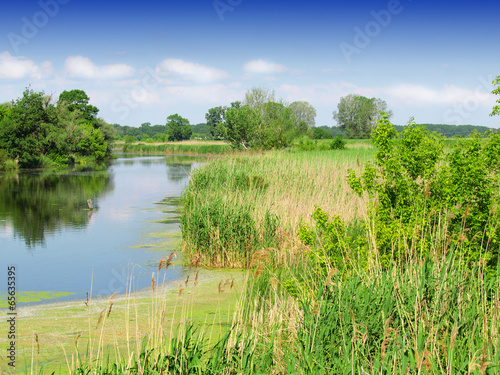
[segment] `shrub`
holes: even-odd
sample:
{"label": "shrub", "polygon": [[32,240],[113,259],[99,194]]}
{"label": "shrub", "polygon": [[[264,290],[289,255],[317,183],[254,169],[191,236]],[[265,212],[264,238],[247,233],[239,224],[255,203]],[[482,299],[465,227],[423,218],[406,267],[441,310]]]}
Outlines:
{"label": "shrub", "polygon": [[337,135],[329,144],[330,149],[335,150],[340,149],[344,149],[346,144],[346,142],[343,137],[342,135]]}
{"label": "shrub", "polygon": [[395,143],[396,132],[387,117],[383,116],[372,133],[372,140],[378,147],[374,164],[367,164],[359,177],[351,170],[347,178],[352,189],[360,195],[366,192],[371,200],[371,218],[373,222],[376,245],[386,263],[393,256],[403,255],[411,248],[417,248],[424,252],[428,251],[434,240],[435,233],[442,233],[445,249],[453,241],[460,244],[469,264],[484,259],[493,269],[498,261],[499,220],[494,208],[499,186],[497,174],[500,161],[500,135],[492,132],[485,141],[477,134],[453,144],[451,152],[445,155],[442,136],[428,132],[425,128],[414,123],[413,118],[400,136],[400,141]]}

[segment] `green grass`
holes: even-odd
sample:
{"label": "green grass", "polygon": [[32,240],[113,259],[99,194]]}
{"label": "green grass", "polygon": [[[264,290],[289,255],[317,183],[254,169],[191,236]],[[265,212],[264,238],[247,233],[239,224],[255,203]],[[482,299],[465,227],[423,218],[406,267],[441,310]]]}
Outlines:
{"label": "green grass", "polygon": [[[183,208],[181,222],[184,255],[186,264],[248,268],[226,277],[217,277],[204,289],[190,284],[179,297],[179,289],[158,290],[143,299],[135,298],[109,319],[95,325],[110,328],[103,336],[93,328],[102,310],[109,307],[109,301],[101,301],[90,311],[86,340],[91,348],[79,363],[73,361],[67,368],[79,374],[398,374],[500,374],[500,270],[485,269],[485,263],[468,264],[464,258],[464,241],[459,237],[448,238],[444,229],[450,219],[443,213],[421,213],[429,216],[419,227],[427,242],[411,242],[401,233],[392,243],[392,258],[380,261],[366,199],[356,196],[346,183],[347,169],[361,170],[364,163],[373,160],[375,149],[366,140],[349,140],[345,150],[309,151],[290,150],[241,154],[215,159],[195,170],[182,198]],[[194,282],[192,270],[187,282]],[[73,328],[68,336],[74,338],[76,332]],[[172,298],[177,299],[172,313]],[[150,240],[162,237],[155,233]]]}
{"label": "green grass", "polygon": [[170,154],[193,155],[221,155],[234,152],[229,145],[221,141],[183,141],[181,142],[173,142],[157,144],[146,144],[142,143],[126,144],[116,144],[117,147],[122,149],[123,152],[145,154]]}

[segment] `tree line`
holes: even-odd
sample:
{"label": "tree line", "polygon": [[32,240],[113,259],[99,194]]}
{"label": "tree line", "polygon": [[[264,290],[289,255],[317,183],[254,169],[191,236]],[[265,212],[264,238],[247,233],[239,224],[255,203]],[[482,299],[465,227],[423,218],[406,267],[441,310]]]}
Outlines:
{"label": "tree line", "polygon": [[[27,88],[21,98],[0,105],[0,169],[5,169],[10,160],[25,168],[76,163],[102,162],[110,156],[113,139],[152,141],[160,142],[185,140],[193,137],[224,140],[236,148],[245,149],[251,148],[274,149],[288,147],[297,136],[304,136],[315,139],[332,139],[340,134],[352,138],[369,138],[383,112],[389,119],[393,114],[384,100],[377,98],[368,98],[354,93],[341,98],[332,116],[337,123],[337,127],[315,126],[316,109],[306,101],[287,102],[276,96],[274,91],[264,88],[255,87],[246,92],[244,100],[209,109],[205,116],[206,123],[191,125],[187,119],[175,114],[168,116],[165,125],[153,125],[144,122],[140,128],[108,124],[98,116],[99,109],[88,103],[90,99],[83,90],[62,91],[57,101],[50,95]],[[426,128],[448,137],[459,135],[465,137],[475,131],[482,133],[492,129],[482,126],[464,125],[460,126],[437,124],[424,124]],[[500,75],[492,83],[498,87],[491,93],[500,94]],[[491,115],[500,113],[497,104]],[[404,126],[394,126],[397,131],[403,131]]]}
{"label": "tree line", "polygon": [[23,168],[30,168],[54,165],[65,165],[73,163],[93,164],[104,162],[111,154],[111,145],[113,137],[113,127],[97,116],[99,111],[96,107],[89,104],[89,98],[85,92],[81,90],[62,91],[57,101],[50,95],[27,88],[21,98],[0,105],[0,169],[6,169],[8,160]]}

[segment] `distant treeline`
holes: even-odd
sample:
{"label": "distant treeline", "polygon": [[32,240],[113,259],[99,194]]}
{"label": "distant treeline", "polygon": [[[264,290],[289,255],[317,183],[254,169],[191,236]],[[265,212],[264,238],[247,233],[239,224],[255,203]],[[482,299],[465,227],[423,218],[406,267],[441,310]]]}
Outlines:
{"label": "distant treeline", "polygon": [[[421,124],[424,126],[431,132],[436,132],[446,137],[453,137],[457,136],[464,137],[468,137],[472,132],[476,131],[480,133],[484,133],[488,131],[494,131],[498,129],[489,128],[485,126],[473,125],[457,125],[435,124]],[[394,127],[399,133],[402,132],[405,127],[406,126],[396,125]]]}
{"label": "distant treeline", "polygon": [[[142,141],[151,140],[161,142],[165,141],[166,125],[152,125],[149,123],[143,123],[140,127],[113,125],[115,129],[115,139],[125,139],[125,135],[131,141]],[[473,125],[457,125],[435,124],[423,124],[429,131],[438,133],[448,137],[454,137],[456,136],[467,137],[474,131],[481,133],[497,129],[489,128],[485,126]],[[345,135],[343,131],[337,126],[328,127],[325,125],[311,128],[311,138],[318,139],[332,139],[340,134]],[[193,134],[192,139],[204,139],[211,140],[212,136],[206,123],[199,123],[201,124],[191,125]],[[398,132],[402,132],[405,126],[399,125],[393,125]]]}
{"label": "distant treeline", "polygon": [[[115,131],[115,139],[119,140],[124,139],[128,139],[131,141],[144,141],[151,140],[159,142],[164,142],[166,138],[166,125],[151,125],[148,121],[139,127],[127,126],[128,125],[122,126],[118,124],[113,124]],[[192,131],[192,138],[212,139],[208,126],[204,123],[193,125],[191,125]]]}

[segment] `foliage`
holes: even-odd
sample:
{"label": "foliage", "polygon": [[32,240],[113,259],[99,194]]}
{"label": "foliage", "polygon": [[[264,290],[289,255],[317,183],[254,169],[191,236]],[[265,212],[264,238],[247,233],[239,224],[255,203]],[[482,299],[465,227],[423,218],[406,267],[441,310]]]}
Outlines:
{"label": "foliage", "polygon": [[330,148],[331,149],[335,150],[340,149],[340,150],[345,148],[346,142],[341,134],[340,134],[334,138],[329,144]]}
{"label": "foliage", "polygon": [[[485,134],[495,129],[484,126],[472,125],[459,125],[437,124],[420,124],[424,127],[430,132],[435,132],[449,138],[456,137],[456,136],[463,137],[469,137],[472,133],[476,132]],[[405,126],[398,125],[394,125],[395,130],[400,134],[405,128]]]}
{"label": "foliage", "polygon": [[[492,94],[499,95],[500,95],[500,76],[497,76],[492,82],[492,84],[497,86],[493,91],[492,89]],[[494,106],[492,111],[490,114],[490,116],[496,115],[500,115],[500,104],[498,104]],[[498,99],[497,98],[496,103],[500,103],[500,99]]]}
{"label": "foliage", "polygon": [[264,113],[264,105],[269,102],[277,102],[275,95],[275,92],[263,87],[254,87],[245,93],[245,98],[242,104],[248,106],[253,109],[257,110],[263,117]]}
{"label": "foliage", "polygon": [[287,147],[290,145],[296,133],[296,130],[294,126],[295,119],[291,110],[287,107],[280,103],[272,102],[268,102],[264,104],[262,111],[263,111],[262,121],[261,125],[257,128],[255,142],[256,145],[264,149],[277,149]]}
{"label": "foliage", "polygon": [[315,126],[316,109],[312,105],[305,101],[296,101],[291,103],[288,107],[292,112],[295,119],[295,127],[297,130],[297,134],[305,134],[309,128]]}
{"label": "foliage", "polygon": [[60,95],[58,101],[58,105],[64,102],[68,105],[68,109],[72,112],[78,110],[86,121],[93,123],[97,119],[97,115],[99,111],[95,106],[89,104],[90,99],[86,93],[82,90],[75,89],[70,91],[63,91]]}
{"label": "foliage", "polygon": [[228,108],[225,114],[225,122],[218,124],[217,133],[227,141],[235,148],[243,148],[247,149],[250,145],[255,143],[255,138],[258,128],[261,123],[261,118],[257,110],[255,110],[246,105],[240,108]]}
{"label": "foliage", "polygon": [[51,164],[66,164],[83,157],[89,157],[95,161],[100,162],[109,157],[111,153],[111,141],[113,129],[101,119],[95,118],[90,121],[78,108],[73,107],[65,100],[59,101],[57,107],[52,104],[50,96],[46,96],[43,92],[35,92],[28,88],[23,94],[22,98],[17,99],[8,110],[8,114],[0,123],[0,147],[8,151],[8,156],[12,159],[18,159],[20,167],[25,168],[36,167]]}
{"label": "foliage", "polygon": [[346,134],[350,138],[369,138],[370,133],[376,122],[380,117],[380,112],[386,112],[388,117],[392,116],[392,111],[387,111],[387,104],[383,100],[376,98],[369,99],[363,96],[354,94],[351,94],[341,98],[337,106],[338,110],[333,112],[333,118],[337,121],[338,125]]}
{"label": "foliage", "polygon": [[118,124],[113,124],[113,128],[115,129],[115,135],[116,139],[125,139],[126,136],[133,137],[137,140],[141,139],[153,139],[159,142],[165,141],[166,125],[152,125],[148,122],[145,123],[142,123],[140,127],[126,126],[128,125],[122,126]]}
{"label": "foliage", "polygon": [[176,141],[187,140],[191,138],[192,130],[188,120],[176,114],[167,117],[166,132],[167,137],[168,135],[168,140],[172,141]]}
{"label": "foliage", "polygon": [[219,134],[219,125],[224,122],[227,109],[226,107],[218,106],[219,107],[210,108],[205,115],[205,117],[211,136],[215,139],[223,138],[223,134]]}
{"label": "foliage", "polygon": [[[360,177],[351,170],[348,179],[351,188],[361,196],[366,191],[370,199],[374,233],[377,247],[384,261],[388,261],[393,256],[404,256],[408,248],[417,247],[425,252],[429,250],[430,236],[442,230],[446,238],[458,240],[465,245],[463,251],[468,263],[482,259],[494,268],[498,261],[498,219],[493,209],[497,196],[499,187],[497,174],[500,160],[500,133],[491,133],[485,142],[476,134],[455,144],[449,154],[444,155],[443,138],[435,134],[429,134],[425,128],[414,123],[412,118],[400,137],[399,142],[395,142],[396,132],[385,114],[372,133],[372,140],[378,148],[374,164],[368,163]],[[401,237],[405,239],[404,243],[394,244]]]}

